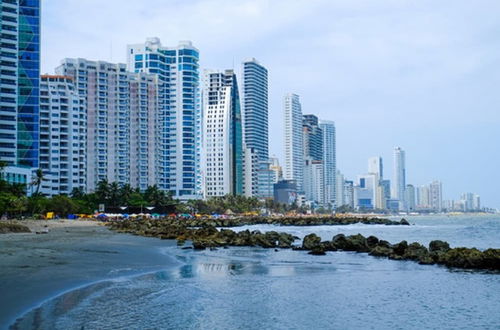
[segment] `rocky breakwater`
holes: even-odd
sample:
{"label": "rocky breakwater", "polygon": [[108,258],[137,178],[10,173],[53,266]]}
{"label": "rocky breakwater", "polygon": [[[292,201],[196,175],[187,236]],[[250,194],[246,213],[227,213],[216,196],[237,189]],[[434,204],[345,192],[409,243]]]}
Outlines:
{"label": "rocky breakwater", "polygon": [[0,234],[13,233],[29,233],[31,232],[29,228],[25,225],[14,222],[6,222],[0,221]]}
{"label": "rocky breakwater", "polygon": [[335,235],[330,241],[322,241],[320,237],[313,233],[304,237],[301,245],[294,245],[294,242],[299,238],[287,233],[273,231],[265,232],[247,230],[238,232],[228,229],[218,229],[213,225],[205,223],[199,227],[189,227],[189,221],[171,220],[134,220],[116,221],[108,223],[109,228],[118,231],[137,235],[155,237],[163,239],[176,239],[179,245],[184,245],[186,241],[192,241],[192,247],[185,248],[201,249],[234,246],[257,246],[265,248],[291,248],[295,250],[304,250],[313,255],[324,255],[330,251],[349,251],[368,254],[375,257],[383,257],[395,260],[415,261],[421,264],[435,264],[458,268],[471,269],[500,270],[500,249],[489,249],[482,251],[475,248],[467,248],[463,247],[451,248],[447,242],[437,240],[431,241],[428,247],[416,242],[408,244],[407,240],[392,244],[373,236],[365,237],[361,234],[346,236],[342,234]]}
{"label": "rocky breakwater", "polygon": [[359,223],[373,225],[410,225],[408,221],[402,218],[399,222],[383,218],[373,217],[347,217],[325,216],[287,216],[283,217],[273,216],[268,217],[260,216],[251,217],[245,216],[236,216],[228,218],[220,218],[216,219],[208,218],[185,218],[181,219],[175,218],[166,218],[159,220],[166,224],[176,224],[181,223],[189,227],[199,227],[208,225],[216,227],[234,227],[246,225],[254,225],[263,224],[287,226],[306,226],[329,225],[347,225]]}
{"label": "rocky breakwater", "polygon": [[413,261],[423,264],[437,264],[449,267],[468,269],[479,269],[500,270],[500,249],[489,249],[482,251],[475,248],[467,248],[463,247],[451,248],[447,242],[436,240],[430,242],[429,247],[424,246],[416,242],[410,244],[406,241],[402,241],[396,244],[392,244],[384,240],[380,240],[374,236],[365,237],[360,234],[348,236],[341,234],[336,235],[329,241],[322,241],[315,233],[305,236],[302,245],[294,249],[308,250],[309,254],[318,255],[324,255],[328,251],[352,251],[360,253],[367,253],[372,256],[377,257],[384,257],[395,260],[404,260]]}

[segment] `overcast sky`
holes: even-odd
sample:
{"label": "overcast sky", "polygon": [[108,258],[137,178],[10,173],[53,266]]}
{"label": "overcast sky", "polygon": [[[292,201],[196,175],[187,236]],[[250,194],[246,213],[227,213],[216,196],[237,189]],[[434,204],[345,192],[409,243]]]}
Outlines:
{"label": "overcast sky", "polygon": [[200,51],[202,68],[224,69],[231,68],[240,69],[241,61],[248,57],[255,57],[269,69],[270,99],[270,150],[282,159],[282,98],[285,92],[300,94],[304,113],[314,113],[322,119],[336,121],[338,167],[349,179],[367,171],[367,159],[378,154],[384,158],[386,176],[392,176],[392,149],[400,145],[407,154],[407,182],[419,185],[438,179],[443,181],[444,199],[458,199],[462,192],[474,192],[481,195],[484,205],[500,207],[500,1],[360,0],[261,0],[209,0],[203,1],[167,0],[130,1],[116,0],[44,0],[42,6],[42,72],[51,74],[63,57],[81,57],[89,59],[125,62],[126,44],[143,42],[147,37],[158,36],[166,46],[176,46],[179,40],[191,40]]}

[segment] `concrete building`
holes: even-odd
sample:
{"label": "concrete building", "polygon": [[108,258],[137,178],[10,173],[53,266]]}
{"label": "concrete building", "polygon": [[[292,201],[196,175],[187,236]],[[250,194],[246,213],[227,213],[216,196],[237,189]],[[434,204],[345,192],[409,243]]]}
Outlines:
{"label": "concrete building", "polygon": [[400,202],[400,209],[403,210],[405,209],[405,199],[406,177],[405,152],[402,148],[396,147],[394,150],[394,170],[392,184],[393,184],[392,189],[391,195],[393,199],[398,199]]}
{"label": "concrete building", "polygon": [[125,64],[118,64],[101,61],[92,61],[80,59],[64,59],[55,72],[60,75],[72,77],[79,96],[83,99],[83,104],[87,114],[86,147],[86,183],[88,192],[95,191],[98,181],[105,180],[122,184],[129,184],[144,190],[148,185],[161,184],[162,180],[161,154],[157,148],[157,143],[160,139],[161,132],[161,125],[157,124],[161,117],[157,111],[157,92],[158,84],[156,76],[144,73],[131,73],[127,71]]}
{"label": "concrete building", "polygon": [[86,190],[86,141],[87,117],[83,99],[76,90],[73,78],[66,76],[42,75],[40,87],[40,166],[47,180],[42,183],[41,193],[45,195],[71,194],[73,188]]}
{"label": "concrete building", "polygon": [[[244,191],[244,176],[243,165],[244,159],[241,112],[237,80],[233,70],[217,71],[207,71],[204,76],[205,86],[203,99],[204,107],[203,114],[204,138],[205,182],[206,186],[205,193],[207,197],[222,196],[229,194],[242,195]],[[248,157],[252,158],[254,151],[249,148]],[[253,160],[250,159],[249,164],[253,164]],[[255,172],[252,167],[249,172]]]}
{"label": "concrete building", "polygon": [[303,141],[304,159],[309,158],[313,160],[317,160],[322,161],[324,153],[323,144],[323,134],[321,129],[319,126],[319,121],[317,116],[309,114],[303,116],[303,121],[302,125],[303,133]]}
{"label": "concrete building", "polygon": [[1,20],[0,33],[1,52],[0,57],[0,159],[10,166],[19,166],[21,173],[25,168],[39,168],[39,95],[40,73],[40,0],[23,1],[12,0],[1,2],[0,11]]}
{"label": "concrete building", "polygon": [[303,188],[303,170],[304,162],[303,139],[303,133],[302,124],[303,116],[299,96],[295,94],[287,94],[284,98],[284,150],[285,160],[283,176],[285,180],[294,180],[300,192]]}
{"label": "concrete building", "polygon": [[258,180],[258,191],[257,195],[261,198],[268,199],[272,199],[274,195],[274,184],[280,180],[280,173],[281,171],[278,164],[278,169],[274,164],[274,159],[268,159],[267,162],[259,161]]}
{"label": "concrete building", "polygon": [[280,203],[284,204],[291,205],[295,203],[299,204],[298,198],[297,187],[295,182],[291,180],[282,180],[274,184],[274,200],[276,203]]}
{"label": "concrete building", "polygon": [[355,193],[354,203],[356,208],[365,209],[372,209],[376,207],[377,194],[378,182],[378,175],[369,173],[371,174],[359,175],[358,178],[358,183],[355,188],[354,195]]}
{"label": "concrete building", "polygon": [[304,170],[304,182],[303,186],[305,195],[307,200],[317,207],[317,205],[321,206],[325,205],[324,198],[324,174],[323,172],[324,168],[323,161],[319,160],[315,160],[310,157],[306,157],[305,161]]}
{"label": "concrete building", "polygon": [[376,156],[374,157],[370,157],[368,160],[368,173],[375,174],[379,177],[379,181],[383,180],[383,162],[381,157],[380,156]]}
{"label": "concrete building", "polygon": [[247,197],[252,197],[258,195],[259,183],[259,166],[260,164],[258,155],[255,149],[244,145],[244,160],[243,162],[244,180],[243,194]]}
{"label": "concrete building", "polygon": [[[323,143],[324,185],[324,202],[333,208],[343,205],[343,196],[341,202],[336,199],[340,197],[337,191],[338,187],[337,180],[336,151],[336,132],[335,123],[331,121],[320,120],[319,126],[323,135]],[[343,183],[343,177],[342,179],[342,185]]]}
{"label": "concrete building", "polygon": [[405,198],[407,210],[408,212],[412,212],[416,210],[416,200],[415,195],[416,195],[414,186],[410,184],[409,183],[406,187],[405,192]]}
{"label": "concrete building", "polygon": [[174,197],[183,200],[192,199],[201,197],[202,186],[201,169],[202,127],[200,88],[199,83],[199,52],[190,41],[182,41],[175,47],[164,47],[158,38],[148,38],[145,43],[140,44],[128,45],[127,54],[127,66],[130,71],[156,74],[158,78],[158,119],[157,123],[159,135],[157,140],[158,166],[158,185],[160,189],[171,192]]}
{"label": "concrete building", "polygon": [[[336,173],[335,184],[336,186],[335,191],[336,195],[335,199],[336,205],[334,206],[339,207],[345,205],[345,194],[344,189],[345,191],[344,184],[345,178],[343,174],[339,171],[337,169]],[[325,186],[325,190],[327,190],[328,189],[326,183]],[[327,182],[327,179],[325,179],[325,182]],[[327,176],[325,173],[325,177]]]}
{"label": "concrete building", "polygon": [[439,181],[434,181],[430,184],[429,189],[430,203],[431,209],[437,212],[441,212],[442,210],[442,183]]}
{"label": "concrete building", "polygon": [[430,190],[428,185],[424,185],[417,188],[417,200],[416,204],[417,209],[422,210],[431,209],[430,194]]}

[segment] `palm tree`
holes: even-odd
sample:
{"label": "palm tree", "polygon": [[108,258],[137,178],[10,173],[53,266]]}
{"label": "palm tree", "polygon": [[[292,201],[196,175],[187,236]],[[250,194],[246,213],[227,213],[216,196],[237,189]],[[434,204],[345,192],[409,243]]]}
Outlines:
{"label": "palm tree", "polygon": [[31,185],[36,187],[35,195],[37,196],[39,195],[40,187],[42,183],[45,179],[42,169],[38,168],[35,172],[35,174],[32,180]]}
{"label": "palm tree", "polygon": [[109,185],[107,180],[102,180],[98,182],[97,187],[95,191],[96,194],[99,202],[102,203],[108,201],[110,193],[110,190]]}

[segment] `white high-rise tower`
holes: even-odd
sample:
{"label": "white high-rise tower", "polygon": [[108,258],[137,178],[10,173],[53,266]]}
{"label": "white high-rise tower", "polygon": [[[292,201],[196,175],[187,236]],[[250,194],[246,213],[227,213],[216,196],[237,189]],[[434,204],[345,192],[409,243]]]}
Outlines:
{"label": "white high-rise tower", "polygon": [[404,209],[405,198],[406,178],[405,155],[405,151],[401,148],[397,146],[394,150],[394,167],[392,193],[392,198],[400,200],[400,209]]}
{"label": "white high-rise tower", "polygon": [[285,94],[284,101],[284,152],[285,156],[284,173],[284,179],[289,180],[295,180],[297,187],[300,191],[303,186],[303,170],[304,164],[303,153],[303,143],[302,124],[303,116],[299,96],[295,94]]}
{"label": "white high-rise tower", "polygon": [[321,128],[323,136],[323,149],[324,181],[324,202],[335,208],[342,205],[337,202],[337,186],[336,149],[336,134],[335,123],[332,121],[321,120],[319,126]]}

